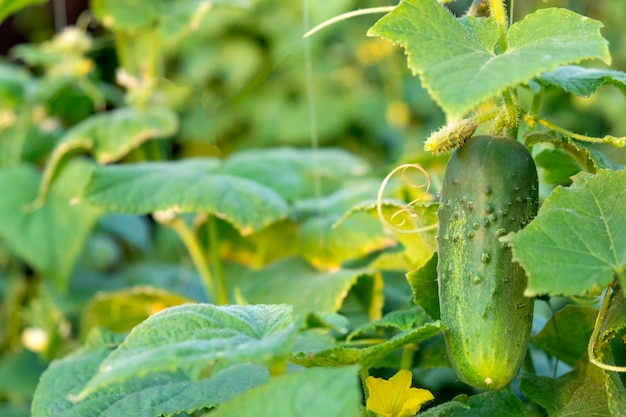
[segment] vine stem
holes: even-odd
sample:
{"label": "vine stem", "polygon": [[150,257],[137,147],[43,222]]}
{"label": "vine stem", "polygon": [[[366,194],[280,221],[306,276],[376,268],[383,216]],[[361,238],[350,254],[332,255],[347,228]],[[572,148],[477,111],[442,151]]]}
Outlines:
{"label": "vine stem", "polygon": [[216,300],[220,306],[226,303],[221,300],[217,291],[216,284],[211,273],[206,259],[200,244],[197,238],[184,221],[180,217],[176,216],[172,219],[168,219],[165,221],[158,220],[172,228],[182,240],[189,254],[194,265],[199,273],[208,295],[209,300]]}
{"label": "vine stem", "polygon": [[601,138],[592,137],[575,133],[576,132],[569,131],[546,120],[530,114],[524,115],[524,121],[531,127],[533,127],[535,122],[556,132],[577,140],[591,143],[604,144],[609,144],[620,148],[626,146],[626,137],[616,137],[611,135],[607,135]]}
{"label": "vine stem", "polygon": [[217,229],[217,224],[215,220],[215,216],[211,214],[208,217],[207,223],[209,236],[209,246],[210,256],[215,278],[217,304],[224,305],[228,303],[228,299],[220,254],[219,253],[219,235]]}
{"label": "vine stem", "polygon": [[306,38],[333,24],[350,18],[369,14],[386,13],[390,12],[395,9],[396,6],[384,6],[382,7],[376,7],[356,10],[338,15],[319,24],[304,34],[303,37]]}
{"label": "vine stem", "polygon": [[489,6],[490,14],[495,20],[498,24],[500,32],[498,43],[500,49],[500,53],[503,53],[506,49],[507,46],[505,37],[508,25],[507,17],[503,0],[489,0]]}
{"label": "vine stem", "polygon": [[[593,348],[598,336],[600,330],[600,326],[604,319],[610,303],[611,295],[611,284],[609,284],[606,289],[595,323],[593,332],[588,343],[588,355],[590,363],[594,364],[604,370],[618,372],[626,372],[626,367],[606,364],[597,359]],[[621,275],[626,275],[624,270]],[[626,278],[625,276],[620,278]]]}

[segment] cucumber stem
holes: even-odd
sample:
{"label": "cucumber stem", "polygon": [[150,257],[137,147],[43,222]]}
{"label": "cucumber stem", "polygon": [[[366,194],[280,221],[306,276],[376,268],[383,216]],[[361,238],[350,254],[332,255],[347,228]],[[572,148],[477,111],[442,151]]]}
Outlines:
{"label": "cucumber stem", "polygon": [[600,144],[609,144],[620,148],[626,146],[626,137],[617,137],[610,135],[606,135],[601,138],[592,137],[575,133],[554,124],[544,119],[535,116],[531,114],[527,114],[524,118],[524,121],[532,128],[536,122],[537,123],[565,136],[581,141]]}
{"label": "cucumber stem", "polygon": [[[593,332],[589,340],[588,347],[588,353],[589,361],[600,368],[608,371],[619,372],[626,372],[626,367],[622,366],[616,366],[603,363],[599,360],[597,358],[594,351],[594,345],[598,338],[601,325],[605,318],[606,313],[609,307],[611,298],[611,290],[612,284],[608,284],[606,289],[595,323]],[[618,278],[626,278],[626,271],[621,271],[620,275],[623,275]],[[620,283],[624,279],[620,279]],[[623,289],[617,289],[620,291]]]}
{"label": "cucumber stem", "polygon": [[228,299],[222,265],[221,258],[219,254],[219,235],[217,229],[217,223],[214,215],[210,214],[207,222],[209,237],[209,246],[211,262],[216,280],[215,281],[215,287],[217,301],[219,305],[224,305],[228,303]]}
{"label": "cucumber stem", "polygon": [[508,21],[503,0],[489,0],[489,6],[490,14],[498,24],[500,33],[499,40],[498,38],[499,53],[505,52],[507,48],[506,39],[506,33],[508,25]]}
{"label": "cucumber stem", "polygon": [[181,239],[187,250],[194,265],[199,273],[210,301],[217,301],[218,306],[225,304],[217,292],[216,284],[211,273],[206,259],[203,253],[200,243],[195,235],[181,218],[177,216],[170,220],[161,222],[173,229]]}

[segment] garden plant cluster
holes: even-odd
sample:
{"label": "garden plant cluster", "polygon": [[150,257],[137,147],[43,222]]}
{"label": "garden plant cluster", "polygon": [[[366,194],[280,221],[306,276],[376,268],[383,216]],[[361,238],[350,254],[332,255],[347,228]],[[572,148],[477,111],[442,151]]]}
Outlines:
{"label": "garden plant cluster", "polygon": [[[625,3],[587,1],[401,0],[395,4],[356,0],[283,2],[276,0],[90,0],[71,22],[66,8],[78,1],[0,0],[0,45],[7,48],[0,57],[0,417],[208,416],[311,417],[489,417],[626,416],[626,93]],[[21,39],[6,45],[10,33]]]}

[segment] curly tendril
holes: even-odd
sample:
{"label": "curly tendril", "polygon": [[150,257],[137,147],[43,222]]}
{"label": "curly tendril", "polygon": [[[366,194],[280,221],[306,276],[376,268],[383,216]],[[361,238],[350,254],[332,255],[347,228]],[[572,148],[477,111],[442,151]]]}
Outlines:
{"label": "curly tendril", "polygon": [[[412,233],[419,233],[437,229],[437,223],[428,226],[409,229],[400,228],[407,223],[406,215],[410,218],[416,218],[420,215],[412,207],[421,201],[423,196],[428,193],[431,184],[428,172],[420,164],[405,164],[397,167],[388,174],[382,182],[379,188],[376,201],[376,206],[378,217],[383,225],[394,232],[407,234]],[[409,187],[416,189],[422,190],[422,193],[416,198],[397,211],[387,220],[383,212],[383,191],[390,180],[398,171],[401,171],[403,181]],[[420,184],[412,183],[408,178],[407,171],[410,169],[416,169],[425,176],[425,181]]]}

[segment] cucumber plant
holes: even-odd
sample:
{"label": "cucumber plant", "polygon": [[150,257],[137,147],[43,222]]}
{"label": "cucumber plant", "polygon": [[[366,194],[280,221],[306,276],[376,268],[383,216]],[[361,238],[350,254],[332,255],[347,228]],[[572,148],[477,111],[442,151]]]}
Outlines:
{"label": "cucumber plant", "polygon": [[[626,285],[625,156],[619,152],[626,139],[606,134],[622,131],[623,96],[608,101],[600,86],[606,83],[626,92],[626,72],[578,66],[584,60],[612,61],[599,21],[537,0],[521,3],[509,17],[502,0],[457,1],[409,0],[371,10],[385,15],[363,37],[363,16],[300,41],[307,24],[359,6],[356,0],[321,2],[240,1],[92,0],[79,28],[68,28],[44,44],[17,47],[11,60],[0,62],[0,257],[0,351],[0,415],[24,417],[181,416],[363,417],[456,416],[621,416],[626,408],[626,302],[622,288]],[[562,111],[569,96],[583,115],[580,96],[598,96],[597,105],[616,109],[598,123]],[[622,2],[602,2],[589,13],[604,20],[624,15]],[[0,1],[0,19],[40,0]],[[372,194],[390,162],[419,162],[393,169],[377,199]],[[392,43],[405,47],[411,77]],[[414,139],[441,125],[424,143]],[[618,46],[623,36],[618,27],[610,41]],[[304,123],[319,111],[315,130]],[[573,132],[595,132],[597,138]],[[366,9],[346,15],[364,16]]]}

